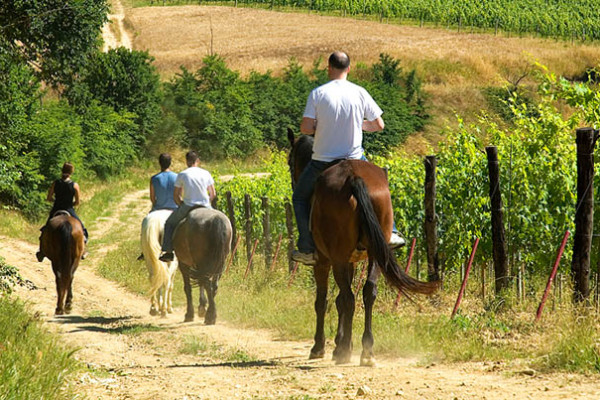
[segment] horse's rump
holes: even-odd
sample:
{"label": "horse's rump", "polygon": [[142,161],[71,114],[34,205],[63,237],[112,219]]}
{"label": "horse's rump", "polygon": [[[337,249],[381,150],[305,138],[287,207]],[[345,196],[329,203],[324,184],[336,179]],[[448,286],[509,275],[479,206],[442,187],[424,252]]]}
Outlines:
{"label": "horse's rump", "polygon": [[231,223],[225,214],[212,208],[197,208],[190,211],[186,218],[181,221],[174,232],[174,245],[175,251],[181,263],[191,267],[191,275],[196,280],[205,280],[216,276],[220,276],[224,269],[225,261],[230,249],[232,232]]}
{"label": "horse's rump", "polygon": [[[83,229],[80,222],[75,218],[65,214],[61,214],[50,219],[43,230],[42,237],[42,252],[54,263],[61,265],[61,269],[65,269],[68,266],[71,271],[77,266],[84,249],[84,238]],[[65,273],[69,271],[64,270]]]}
{"label": "horse's rump", "polygon": [[380,168],[363,160],[344,160],[323,171],[316,183],[313,199],[311,223],[314,240],[320,250],[325,250],[324,254],[333,262],[346,262],[356,250],[366,250],[369,246],[369,242],[361,222],[357,199],[353,192],[356,178],[360,178],[366,186],[368,197],[383,233],[386,243],[391,234],[393,225],[392,207],[385,172]]}

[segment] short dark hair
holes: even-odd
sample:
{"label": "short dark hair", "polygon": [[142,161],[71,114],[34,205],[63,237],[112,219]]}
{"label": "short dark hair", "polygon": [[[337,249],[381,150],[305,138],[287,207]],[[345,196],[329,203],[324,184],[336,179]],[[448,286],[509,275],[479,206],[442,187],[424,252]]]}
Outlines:
{"label": "short dark hair", "polygon": [[339,70],[343,70],[347,69],[350,65],[350,60],[349,56],[345,53],[340,51],[336,51],[331,54],[329,58],[329,65],[333,68]]}
{"label": "short dark hair", "polygon": [[191,150],[186,153],[186,161],[188,165],[192,165],[193,164],[199,159],[198,154],[194,151]]}
{"label": "short dark hair", "polygon": [[65,162],[62,167],[62,171],[61,169],[63,179],[69,176],[74,172],[74,168],[73,164],[69,162]]}
{"label": "short dark hair", "polygon": [[172,159],[169,153],[161,153],[158,158],[160,166],[161,166],[161,170],[164,171],[170,167]]}

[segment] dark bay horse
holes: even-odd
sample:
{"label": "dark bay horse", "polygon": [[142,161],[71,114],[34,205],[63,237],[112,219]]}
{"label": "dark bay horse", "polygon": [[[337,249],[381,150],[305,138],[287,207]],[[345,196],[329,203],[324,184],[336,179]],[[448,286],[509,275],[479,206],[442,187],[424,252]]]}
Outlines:
{"label": "dark bay horse", "polygon": [[[361,365],[373,366],[375,362],[373,351],[373,338],[371,326],[373,305],[377,294],[377,280],[381,272],[392,286],[405,293],[432,294],[439,287],[437,282],[429,283],[421,282],[409,276],[399,267],[392,251],[388,246],[393,224],[393,212],[386,174],[382,169],[368,162],[359,160],[343,160],[326,169],[317,180],[312,200],[311,229],[318,255],[314,273],[317,289],[315,308],[317,316],[315,343],[310,353],[310,359],[324,357],[325,348],[324,319],[327,306],[328,278],[331,268],[340,292],[335,301],[338,314],[338,325],[333,358],[338,364],[350,362],[352,347],[352,322],[355,309],[355,297],[352,290],[352,283],[355,272],[354,262],[368,258],[368,274],[362,291],[365,314],[365,324],[362,341]],[[311,157],[313,138],[303,134],[296,140],[292,131],[288,129],[288,138],[292,147],[288,160],[293,186]]]}
{"label": "dark bay horse", "polygon": [[79,221],[65,212],[51,218],[47,223],[42,233],[41,240],[41,250],[51,262],[52,268],[55,275],[57,294],[57,304],[55,312],[56,315],[70,314],[72,307],[72,281],[85,247],[83,227]]}
{"label": "dark bay horse", "polygon": [[194,312],[192,296],[192,281],[200,287],[205,289],[208,297],[208,306],[205,316],[205,325],[215,325],[217,314],[215,302],[218,286],[218,281],[224,269],[226,259],[231,247],[232,229],[230,221],[226,215],[216,209],[200,207],[192,210],[178,225],[174,233],[174,249],[179,262],[179,268],[182,274],[184,282],[184,289],[187,301],[187,310],[185,316],[185,322],[194,321]]}

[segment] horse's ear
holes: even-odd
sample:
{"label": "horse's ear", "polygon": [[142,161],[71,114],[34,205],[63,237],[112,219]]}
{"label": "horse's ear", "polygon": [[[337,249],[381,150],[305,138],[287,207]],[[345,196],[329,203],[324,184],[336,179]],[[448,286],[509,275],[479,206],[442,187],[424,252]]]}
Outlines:
{"label": "horse's ear", "polygon": [[288,139],[290,143],[291,146],[293,147],[295,141],[295,137],[294,133],[292,129],[288,127],[287,130]]}

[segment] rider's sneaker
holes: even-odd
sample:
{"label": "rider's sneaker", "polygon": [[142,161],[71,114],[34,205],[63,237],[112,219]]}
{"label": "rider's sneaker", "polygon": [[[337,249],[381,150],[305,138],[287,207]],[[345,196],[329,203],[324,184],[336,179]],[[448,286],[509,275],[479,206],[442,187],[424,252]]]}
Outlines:
{"label": "rider's sneaker", "polygon": [[406,241],[396,233],[392,232],[388,245],[392,249],[398,248],[404,246],[406,243]]}
{"label": "rider's sneaker", "polygon": [[81,260],[82,260],[86,259],[89,255],[88,250],[87,252],[87,248],[86,251],[85,249],[81,256]]}
{"label": "rider's sneaker", "polygon": [[160,261],[166,262],[170,262],[174,260],[174,253],[172,252],[164,252],[159,258]]}
{"label": "rider's sneaker", "polygon": [[145,258],[143,253],[141,253],[137,258],[136,260],[139,261],[145,260],[143,259]]}
{"label": "rider's sneaker", "polygon": [[38,261],[38,262],[42,262],[45,256],[41,251],[37,251],[36,253],[36,257]]}
{"label": "rider's sneaker", "polygon": [[317,260],[316,255],[313,251],[313,253],[304,253],[297,250],[293,250],[291,257],[293,261],[299,262],[306,265],[312,266],[316,265]]}

